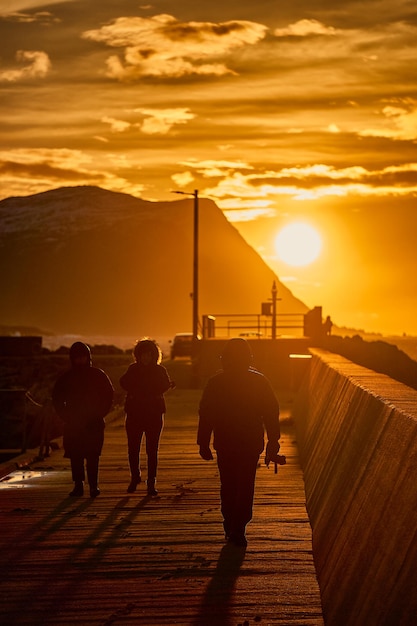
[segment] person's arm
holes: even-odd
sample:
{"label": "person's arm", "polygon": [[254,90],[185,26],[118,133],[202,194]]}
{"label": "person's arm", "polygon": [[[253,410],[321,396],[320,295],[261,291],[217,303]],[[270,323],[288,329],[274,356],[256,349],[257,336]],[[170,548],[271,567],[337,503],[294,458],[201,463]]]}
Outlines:
{"label": "person's arm", "polygon": [[132,375],[134,371],[135,364],[131,364],[128,368],[126,372],[122,375],[119,381],[120,385],[124,390],[128,392],[131,391],[132,384],[134,384],[134,380]]}
{"label": "person's arm", "polygon": [[267,436],[267,452],[271,458],[279,452],[280,446],[279,440],[280,438],[280,428],[279,417],[280,413],[279,404],[274,392],[269,382],[266,378],[263,378],[263,385],[264,387],[262,395],[262,411],[264,424]]}
{"label": "person's arm", "polygon": [[88,384],[89,382],[90,393],[87,393],[85,399],[85,407],[88,407],[85,417],[86,422],[93,424],[104,419],[110,410],[112,405],[114,390],[110,379],[104,371],[99,368],[92,367],[94,368],[90,368]]}
{"label": "person's arm", "polygon": [[264,401],[264,405],[263,409],[264,413],[264,426],[267,433],[267,443],[265,453],[265,463],[268,468],[270,463],[273,463],[275,467],[275,475],[277,472],[278,465],[286,465],[286,460],[285,456],[279,454],[280,448],[280,442],[279,405],[274,392],[266,378],[265,380],[267,384],[263,395]]}
{"label": "person's arm", "polygon": [[112,383],[110,379],[105,372],[102,372],[104,376],[103,379],[103,417],[108,414],[111,408],[113,401],[114,393],[114,389]]}
{"label": "person's arm", "polygon": [[210,448],[211,437],[213,430],[213,426],[211,417],[212,413],[211,391],[210,393],[211,387],[210,380],[203,392],[199,407],[199,420],[197,436],[197,444],[199,447],[199,455],[205,460],[213,460],[213,455]]}
{"label": "person's arm", "polygon": [[158,376],[158,387],[157,394],[163,394],[170,389],[176,388],[175,382],[171,380],[165,367],[159,364],[158,369],[159,378]]}

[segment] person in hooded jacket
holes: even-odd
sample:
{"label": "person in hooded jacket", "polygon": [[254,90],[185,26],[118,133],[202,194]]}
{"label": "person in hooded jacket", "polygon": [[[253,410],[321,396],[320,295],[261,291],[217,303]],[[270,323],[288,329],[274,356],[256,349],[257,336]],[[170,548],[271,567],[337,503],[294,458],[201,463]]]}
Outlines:
{"label": "person in hooded jacket", "polygon": [[74,497],[82,496],[84,492],[85,470],[84,463],[86,462],[87,475],[91,498],[99,495],[98,479],[99,461],[104,441],[105,417],[111,408],[114,390],[111,381],[105,372],[99,368],[93,367],[90,349],[85,343],[75,342],[70,349],[69,355],[71,363],[71,368],[60,376],[55,383],[52,394],[52,401],[55,411],[64,423],[64,433],[63,438],[64,456],[70,459],[74,488],[69,495]]}
{"label": "person in hooded jacket", "polygon": [[155,497],[157,493],[155,486],[157,471],[159,441],[163,426],[163,417],[166,412],[164,393],[176,385],[170,378],[165,367],[161,365],[162,355],[159,347],[155,341],[146,338],[139,341],[136,345],[133,352],[136,363],[132,363],[120,379],[120,385],[127,393],[125,404],[126,417],[125,424],[128,442],[128,457],[131,476],[131,480],[127,489],[127,493],[134,493],[141,480],[140,461],[140,451],[143,435],[145,435],[147,460],[147,494]]}
{"label": "person in hooded jacket", "polygon": [[252,518],[252,513],[256,472],[260,454],[264,448],[264,434],[266,430],[268,440],[265,461],[274,460],[280,448],[279,404],[269,382],[265,376],[251,367],[252,354],[248,342],[242,338],[233,338],[226,343],[222,356],[222,370],[210,378],[203,392],[200,402],[197,440],[200,456],[206,460],[213,460],[213,455],[210,446],[210,441],[213,433],[213,446],[216,451],[220,480],[221,511],[223,516],[223,524],[226,540],[238,546],[246,546],[246,526]]}

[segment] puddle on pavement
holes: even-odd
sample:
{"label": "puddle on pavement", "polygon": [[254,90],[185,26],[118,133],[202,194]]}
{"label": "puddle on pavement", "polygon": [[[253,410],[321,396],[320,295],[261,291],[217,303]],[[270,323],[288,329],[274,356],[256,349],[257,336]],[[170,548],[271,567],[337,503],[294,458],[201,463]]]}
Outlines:
{"label": "puddle on pavement", "polygon": [[0,490],[9,489],[26,488],[31,486],[30,482],[32,479],[41,477],[47,474],[49,472],[43,471],[21,470],[17,470],[0,479]]}

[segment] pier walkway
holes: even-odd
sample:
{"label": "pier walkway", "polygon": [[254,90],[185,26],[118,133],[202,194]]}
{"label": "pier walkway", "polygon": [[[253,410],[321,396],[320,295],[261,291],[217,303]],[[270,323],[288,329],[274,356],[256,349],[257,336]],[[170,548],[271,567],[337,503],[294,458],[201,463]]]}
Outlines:
{"label": "pier walkway", "polygon": [[168,410],[161,442],[158,481],[159,497],[147,498],[144,482],[132,496],[126,493],[129,477],[126,440],[122,415],[108,423],[100,469],[101,496],[92,500],[87,493],[81,498],[69,498],[68,494],[72,487],[70,467],[60,448],[43,461],[30,462],[29,466],[0,478],[0,562],[1,566],[0,623],[9,626],[155,626],[237,626],[268,625],[323,626],[320,596],[312,556],[311,529],[305,507],[304,485],[289,407],[282,403],[282,451],[287,457],[287,465],[279,469],[278,474],[262,465],[258,469],[253,520],[247,530],[248,545],[246,549],[234,547],[224,542],[219,504],[219,485],[216,463],[201,460],[196,446],[197,410],[200,391],[176,390],[166,395]]}

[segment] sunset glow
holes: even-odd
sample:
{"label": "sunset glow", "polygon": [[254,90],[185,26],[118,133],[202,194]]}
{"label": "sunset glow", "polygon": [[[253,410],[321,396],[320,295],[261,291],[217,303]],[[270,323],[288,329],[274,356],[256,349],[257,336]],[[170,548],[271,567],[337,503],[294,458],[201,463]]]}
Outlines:
{"label": "sunset glow", "polygon": [[244,237],[278,275],[283,272],[283,262],[278,256],[273,237],[287,224],[301,219],[316,226],[327,247],[302,275],[294,274],[290,289],[308,305],[321,305],[337,324],[387,334],[417,334],[416,291],[409,277],[415,275],[415,243],[417,179],[417,93],[414,68],[417,55],[417,19],[414,4],[403,0],[375,0],[370,18],[366,3],[315,3],[305,0],[286,6],[254,2],[197,4],[188,0],[134,5],[126,0],[91,1],[88,5],[80,0],[20,0],[0,3],[0,79],[3,120],[0,131],[0,198],[30,195],[63,186],[93,185],[149,200],[173,201],[171,190],[199,191],[199,196],[213,200]]}
{"label": "sunset glow", "polygon": [[319,233],[313,227],[308,224],[300,222],[294,222],[283,227],[278,234],[275,240],[275,245],[277,253],[280,259],[290,266],[303,266],[308,265],[314,261],[320,253],[322,245],[321,239]]}

